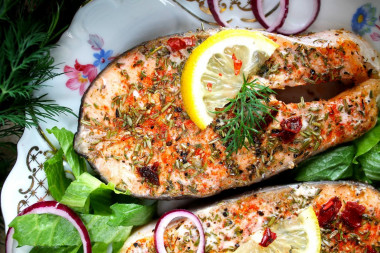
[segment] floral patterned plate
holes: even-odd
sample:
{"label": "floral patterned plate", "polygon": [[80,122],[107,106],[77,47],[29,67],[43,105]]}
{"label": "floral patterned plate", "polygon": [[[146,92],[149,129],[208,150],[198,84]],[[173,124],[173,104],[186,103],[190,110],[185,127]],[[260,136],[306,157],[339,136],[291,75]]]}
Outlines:
{"label": "floral patterned plate", "polygon": [[[216,26],[207,6],[207,1],[203,0],[95,0],[78,10],[69,29],[64,33],[58,43],[58,47],[52,50],[52,54],[59,68],[57,71],[64,74],[46,82],[46,86],[35,95],[47,94],[49,99],[55,100],[58,104],[72,108],[78,114],[81,97],[89,85],[113,58],[130,48],[144,41],[150,40],[160,36],[201,28],[201,23],[207,28]],[[18,159],[12,171],[4,184],[1,195],[1,205],[5,224],[9,224],[12,219],[24,208],[38,201],[50,199],[49,193],[43,168],[43,163],[49,155],[50,147],[43,139],[38,129],[26,129],[18,144]],[[319,31],[330,29],[344,28],[355,32],[361,35],[380,51],[380,0],[322,0],[321,11],[315,23],[310,27],[309,31]],[[221,15],[234,26],[261,28],[253,17],[248,0],[235,0],[231,1],[219,0]],[[311,0],[292,0],[289,14],[286,24],[295,25],[300,24],[307,18]],[[63,127],[75,132],[77,125],[77,118],[67,115],[62,115],[57,122],[48,121],[41,124],[41,129],[49,139],[53,139],[47,134],[45,130],[54,126]],[[275,6],[278,0],[265,0],[266,13]],[[183,202],[161,202],[170,207],[177,206]],[[18,248],[15,252],[29,252],[29,247]],[[268,18],[273,18],[274,14]]]}

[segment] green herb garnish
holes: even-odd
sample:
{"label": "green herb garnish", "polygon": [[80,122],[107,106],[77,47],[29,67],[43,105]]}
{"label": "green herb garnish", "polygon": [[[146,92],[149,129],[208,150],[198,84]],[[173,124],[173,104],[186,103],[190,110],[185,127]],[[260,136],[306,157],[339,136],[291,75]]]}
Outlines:
{"label": "green herb garnish", "polygon": [[[1,50],[0,59],[0,137],[15,135],[21,135],[24,127],[37,126],[40,121],[53,120],[62,114],[74,114],[71,109],[57,104],[53,100],[46,99],[46,95],[33,96],[34,91],[39,91],[43,87],[45,82],[56,76],[61,74],[56,71],[56,66],[52,57],[50,51],[53,46],[53,41],[62,33],[62,29],[57,31],[57,27],[60,11],[59,3],[48,4],[48,1],[23,1],[19,0],[11,1],[3,1],[0,5],[0,46]],[[37,15],[37,11],[42,12]]]}
{"label": "green herb garnish", "polygon": [[269,116],[274,118],[270,112],[276,109],[268,105],[269,101],[269,95],[275,93],[272,89],[259,83],[257,79],[253,80],[252,82],[248,82],[244,75],[244,83],[235,98],[229,100],[229,102],[223,110],[214,112],[217,114],[226,113],[232,110],[233,114],[232,118],[228,118],[226,124],[219,129],[225,132],[225,136],[222,140],[227,147],[226,152],[230,155],[234,152],[236,152],[243,147],[248,148],[248,146],[254,143],[254,135],[258,134],[262,129],[262,124],[266,124],[266,117]]}

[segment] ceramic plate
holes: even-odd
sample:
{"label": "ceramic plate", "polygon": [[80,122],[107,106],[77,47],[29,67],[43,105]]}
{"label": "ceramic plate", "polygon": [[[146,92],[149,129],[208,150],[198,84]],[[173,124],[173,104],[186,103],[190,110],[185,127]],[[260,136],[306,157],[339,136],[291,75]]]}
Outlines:
{"label": "ceramic plate", "polygon": [[[76,114],[79,110],[81,96],[94,78],[116,56],[142,42],[162,36],[201,28],[202,24],[207,28],[216,26],[207,6],[206,0],[94,0],[78,10],[69,29],[62,36],[58,43],[58,47],[52,50],[52,54],[58,67],[57,72],[67,72],[47,82],[45,87],[35,95],[48,94],[46,98],[55,100],[58,104],[72,108]],[[49,154],[49,147],[36,128],[26,129],[18,144],[18,157],[15,165],[4,185],[1,196],[1,206],[6,225],[24,208],[38,201],[51,199],[43,170],[43,164]],[[353,0],[322,0],[320,13],[315,23],[307,31],[318,31],[343,28],[354,31],[368,40],[380,52],[380,1],[376,0],[369,1]],[[259,24],[254,20],[248,1],[235,1],[218,0],[222,17],[230,22],[234,26],[261,28]],[[297,25],[306,20],[311,11],[311,0],[292,0],[286,25]],[[77,127],[77,118],[67,115],[62,115],[57,122],[48,121],[41,124],[42,131],[53,126],[64,127],[74,132]],[[265,6],[266,12],[272,9],[278,1],[274,0],[265,0]],[[29,248],[23,247],[14,252],[27,252]],[[171,207],[182,202],[170,202]],[[268,18],[275,17],[276,12]]]}

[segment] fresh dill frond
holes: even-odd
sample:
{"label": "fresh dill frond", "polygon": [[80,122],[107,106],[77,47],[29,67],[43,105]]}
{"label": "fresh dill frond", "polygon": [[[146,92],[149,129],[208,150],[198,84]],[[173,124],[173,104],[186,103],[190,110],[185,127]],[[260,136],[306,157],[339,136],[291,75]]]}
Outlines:
{"label": "fresh dill frond", "polygon": [[254,136],[258,134],[262,129],[262,125],[266,124],[266,119],[268,116],[273,117],[271,112],[277,109],[268,105],[270,94],[276,93],[272,89],[259,83],[256,79],[249,83],[244,76],[244,83],[235,98],[229,100],[229,102],[223,110],[214,112],[218,114],[225,113],[231,113],[232,115],[226,119],[225,124],[219,129],[225,133],[225,137],[223,138],[223,142],[226,147],[226,152],[230,155],[243,147],[248,148],[248,146],[254,143]]}
{"label": "fresh dill frond", "polygon": [[[22,132],[24,127],[37,126],[39,122],[48,120],[55,120],[61,113],[66,114],[74,114],[70,108],[64,107],[57,104],[53,101],[45,99],[45,95],[35,97],[33,94],[43,88],[45,82],[61,74],[57,72],[56,66],[50,52],[53,46],[52,41],[68,26],[60,27],[58,32],[56,31],[60,12],[60,4],[43,1],[35,2],[15,0],[13,1],[5,1],[1,4],[0,19],[0,50],[1,48],[0,60],[0,137],[15,135],[19,136]],[[44,9],[51,10],[44,16],[36,12],[44,12]]]}

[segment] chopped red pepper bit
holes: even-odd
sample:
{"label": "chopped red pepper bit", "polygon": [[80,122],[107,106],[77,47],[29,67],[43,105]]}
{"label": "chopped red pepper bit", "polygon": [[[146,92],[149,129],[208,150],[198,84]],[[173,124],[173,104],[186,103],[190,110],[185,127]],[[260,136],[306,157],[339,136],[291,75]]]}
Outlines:
{"label": "chopped red pepper bit", "polygon": [[277,237],[276,233],[273,232],[269,229],[271,228],[266,228],[263,234],[263,237],[260,243],[258,244],[263,247],[268,247]]}
{"label": "chopped red pepper bit", "polygon": [[234,65],[234,69],[235,75],[239,75],[241,67],[242,67],[242,61],[236,58],[235,54],[233,54],[232,57]]}
{"label": "chopped red pepper bit", "polygon": [[355,202],[347,202],[347,203],[343,212],[341,216],[344,223],[348,226],[349,226],[353,228],[357,228],[361,226],[362,216],[365,210],[365,207]]}
{"label": "chopped red pepper bit", "polygon": [[327,225],[334,220],[340,209],[342,205],[341,200],[337,197],[333,197],[326,203],[322,205],[319,211],[318,219],[319,223],[320,226],[323,227]]}
{"label": "chopped red pepper bit", "polygon": [[212,91],[212,87],[213,87],[212,83],[208,82],[210,83],[207,83],[207,89],[210,93]]}

